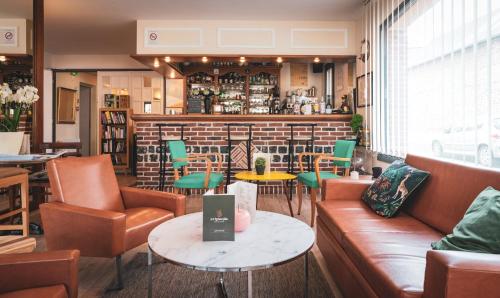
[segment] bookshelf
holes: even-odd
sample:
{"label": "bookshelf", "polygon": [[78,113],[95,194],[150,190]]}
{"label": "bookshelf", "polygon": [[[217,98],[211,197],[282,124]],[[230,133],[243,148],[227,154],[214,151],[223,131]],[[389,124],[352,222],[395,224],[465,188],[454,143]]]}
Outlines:
{"label": "bookshelf", "polygon": [[100,154],[110,154],[115,169],[120,170],[128,170],[130,165],[129,163],[130,159],[130,146],[132,127],[130,116],[131,116],[132,110],[131,109],[109,108],[101,108],[99,112],[100,117],[99,134],[99,150]]}

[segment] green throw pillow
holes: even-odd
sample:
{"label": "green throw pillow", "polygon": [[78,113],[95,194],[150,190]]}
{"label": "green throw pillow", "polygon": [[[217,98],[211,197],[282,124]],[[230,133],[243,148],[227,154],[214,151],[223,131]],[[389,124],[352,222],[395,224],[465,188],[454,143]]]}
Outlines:
{"label": "green throw pillow", "polygon": [[422,171],[406,164],[402,161],[395,161],[387,168],[364,193],[362,199],[372,209],[378,214],[385,217],[394,217],[405,201],[418,186],[429,176],[428,172]]}
{"label": "green throw pillow", "polygon": [[500,254],[500,192],[491,187],[486,187],[475,199],[465,214],[463,218],[454,228],[452,234],[446,236],[439,241],[431,244],[432,248],[436,250],[454,250],[474,252]]}

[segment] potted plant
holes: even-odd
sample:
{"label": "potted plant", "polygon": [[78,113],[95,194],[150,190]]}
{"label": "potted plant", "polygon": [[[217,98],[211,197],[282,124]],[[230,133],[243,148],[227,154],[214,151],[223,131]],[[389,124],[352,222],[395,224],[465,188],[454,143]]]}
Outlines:
{"label": "potted plant", "polygon": [[350,125],[352,129],[352,130],[356,136],[356,145],[359,145],[361,138],[362,125],[363,121],[363,116],[359,114],[354,114],[351,120]]}
{"label": "potted plant", "polygon": [[22,144],[24,136],[24,132],[18,132],[20,118],[23,113],[31,113],[32,104],[39,99],[38,93],[38,89],[32,86],[26,86],[19,88],[14,94],[7,83],[0,85],[0,131],[2,142],[8,146],[2,149],[3,153],[12,154],[18,154]]}
{"label": "potted plant", "polygon": [[257,175],[264,175],[265,170],[266,166],[266,162],[265,158],[259,157],[260,158],[256,158],[255,163],[255,168]]}

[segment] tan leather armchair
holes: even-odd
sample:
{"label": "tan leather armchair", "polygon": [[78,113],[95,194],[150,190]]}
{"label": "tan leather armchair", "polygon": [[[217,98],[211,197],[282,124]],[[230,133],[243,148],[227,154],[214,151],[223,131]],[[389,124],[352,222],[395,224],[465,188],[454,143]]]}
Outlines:
{"label": "tan leather armchair", "polygon": [[119,187],[109,154],[100,156],[58,159],[50,161],[47,166],[48,174],[53,195],[52,201],[40,206],[42,221],[44,227],[46,243],[49,250],[70,249],[79,249],[83,256],[116,258],[118,289],[123,287],[121,272],[121,255],[125,252],[146,242],[148,235],[153,228],[175,216],[185,215],[185,196],[176,194],[126,187]]}
{"label": "tan leather armchair", "polygon": [[14,297],[18,298],[53,297],[55,298],[64,297],[76,298],[78,295],[78,268],[79,252],[76,250],[68,250],[66,251],[53,251],[33,253],[10,254],[0,255],[0,298],[7,298]]}

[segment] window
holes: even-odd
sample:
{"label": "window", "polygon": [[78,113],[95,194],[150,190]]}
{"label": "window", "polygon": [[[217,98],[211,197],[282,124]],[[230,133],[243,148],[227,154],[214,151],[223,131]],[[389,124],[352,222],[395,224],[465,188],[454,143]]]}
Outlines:
{"label": "window", "polygon": [[366,35],[374,39],[379,52],[371,66],[375,69],[374,103],[371,112],[373,149],[382,153],[402,157],[409,152],[423,155],[436,156],[460,162],[500,168],[500,1],[490,0],[408,0],[397,4],[390,0],[371,1],[367,9]]}

